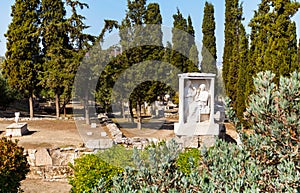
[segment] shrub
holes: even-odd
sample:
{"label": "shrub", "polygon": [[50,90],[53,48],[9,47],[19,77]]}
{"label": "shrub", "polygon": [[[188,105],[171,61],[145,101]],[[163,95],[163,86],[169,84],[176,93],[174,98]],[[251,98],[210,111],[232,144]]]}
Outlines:
{"label": "shrub", "polygon": [[[190,159],[189,165],[191,169],[191,173],[187,174],[178,169],[176,165],[176,161],[180,152],[182,151],[174,140],[171,140],[170,142],[148,147],[145,151],[139,151],[135,149],[133,154],[135,167],[126,167],[123,173],[118,175],[113,178],[113,185],[111,191],[117,193],[124,192],[125,193],[135,192],[195,192],[199,191],[199,184],[204,183],[203,178],[199,178],[199,170],[195,166],[193,159]],[[107,192],[103,189],[106,185],[104,180],[100,180],[96,187],[93,190],[93,192]]]}
{"label": "shrub", "polygon": [[23,147],[21,147],[17,145],[18,141],[13,142],[13,141],[4,137],[0,139],[0,192],[12,192],[10,193],[18,192],[18,190],[20,186],[20,182],[26,178],[26,175],[29,171],[29,165],[27,161],[26,157],[23,152],[24,151]]}
{"label": "shrub", "polygon": [[178,168],[178,169],[187,174],[190,174],[191,172],[192,167],[194,167],[189,163],[194,162],[195,166],[198,167],[199,167],[199,163],[201,155],[199,149],[193,148],[191,149],[187,149],[187,150],[180,153],[178,159],[176,161],[176,165]]}
{"label": "shrub", "polygon": [[70,177],[68,183],[72,185],[71,192],[76,193],[87,192],[91,192],[92,188],[97,184],[100,179],[103,179],[107,185],[105,190],[109,190],[110,187],[112,182],[111,178],[115,175],[122,172],[122,169],[114,166],[104,161],[94,154],[88,154],[76,159],[74,165],[70,164],[70,166],[73,170],[74,172],[74,176]]}
{"label": "shrub", "polygon": [[102,151],[98,151],[96,155],[101,159],[104,161],[108,162],[111,165],[115,166],[119,168],[126,168],[124,167],[129,166],[134,167],[132,155],[133,151],[132,149],[126,149],[124,146],[120,145],[114,145],[114,146],[106,150]]}
{"label": "shrub", "polygon": [[289,77],[281,77],[277,86],[274,81],[275,75],[269,71],[258,73],[256,78],[254,79],[255,91],[250,97],[248,106],[245,116],[252,125],[253,131],[253,135],[244,135],[243,140],[247,151],[251,152],[251,156],[259,166],[263,168],[262,173],[262,179],[264,183],[260,182],[260,190],[268,192],[294,191],[299,188],[300,176],[300,155],[298,151],[300,142],[300,73],[296,72],[291,73]]}

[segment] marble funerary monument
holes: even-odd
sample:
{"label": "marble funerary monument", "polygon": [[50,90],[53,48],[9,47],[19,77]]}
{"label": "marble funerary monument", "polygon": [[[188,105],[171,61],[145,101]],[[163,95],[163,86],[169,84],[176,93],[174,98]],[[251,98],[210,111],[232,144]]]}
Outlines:
{"label": "marble funerary monument", "polygon": [[215,136],[219,135],[219,125],[215,123],[214,118],[214,94],[215,78],[215,74],[203,73],[185,73],[183,74],[179,74],[179,122],[174,124],[174,131],[177,136]]}

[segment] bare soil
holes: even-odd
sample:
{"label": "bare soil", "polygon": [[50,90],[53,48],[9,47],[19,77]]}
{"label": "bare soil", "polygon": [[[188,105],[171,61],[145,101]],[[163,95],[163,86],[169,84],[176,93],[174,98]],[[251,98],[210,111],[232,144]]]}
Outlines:
{"label": "bare soil", "polygon": [[[78,147],[83,143],[78,132],[76,128],[75,122],[72,120],[34,120],[30,121],[26,121],[28,125],[29,134],[25,135],[21,137],[12,137],[19,140],[19,145],[23,146],[26,149],[32,149],[40,147],[50,148],[65,147]],[[5,128],[14,121],[0,121],[0,131],[0,135],[5,135]],[[25,122],[24,120],[19,122]]]}
{"label": "bare soil", "polygon": [[21,182],[21,188],[24,192],[25,193],[66,193],[70,192],[71,186],[66,182],[47,181],[39,180],[27,179]]}

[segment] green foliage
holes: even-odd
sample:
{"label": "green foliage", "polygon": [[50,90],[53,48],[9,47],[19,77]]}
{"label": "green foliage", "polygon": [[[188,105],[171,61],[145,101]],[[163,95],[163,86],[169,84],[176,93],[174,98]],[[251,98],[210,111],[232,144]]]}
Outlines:
{"label": "green foliage", "polygon": [[[172,48],[171,59],[171,63],[176,67],[182,72],[199,72],[198,63],[199,60],[197,56],[198,52],[197,47],[193,46],[195,45],[194,34],[194,29],[192,25],[192,22],[190,17],[188,17],[188,20],[183,16],[179,9],[177,9],[177,13],[173,15],[173,19],[172,40],[173,45]],[[187,57],[191,56],[192,61]]]}
{"label": "green foliage", "polygon": [[[200,149],[192,148],[194,149],[189,149],[184,151],[180,153],[178,159],[176,160],[176,164],[179,170],[185,173],[190,174],[191,172],[191,170],[194,166],[199,167],[199,163],[201,156],[201,152],[198,150]],[[191,163],[192,162],[194,163],[192,166]],[[192,159],[192,161],[190,160]]]}
{"label": "green foliage", "polygon": [[[176,169],[176,159],[180,151],[179,147],[174,141],[170,141],[172,142],[162,144],[154,147],[150,147],[145,150],[148,157],[142,158],[144,153],[140,152],[135,149],[133,155],[135,164],[135,168],[127,167],[123,173],[113,178],[113,186],[110,192],[134,192],[138,191],[145,192],[175,192],[176,189],[183,188],[184,191],[189,185],[188,181],[185,183],[179,180],[185,175]],[[100,188],[105,187],[105,183],[101,180],[98,185],[94,188],[94,192],[105,192]]]}
{"label": "green foliage", "polygon": [[126,149],[124,146],[120,145],[116,145],[106,150],[97,152],[96,156],[97,155],[101,160],[108,162],[111,165],[115,166],[119,168],[124,168],[128,166],[132,167],[134,166],[132,157],[133,151],[132,149]]}
{"label": "green foliage", "polygon": [[11,103],[16,99],[17,92],[10,87],[5,79],[0,74],[0,106],[2,109],[6,109],[10,104]]}
{"label": "green foliage", "polygon": [[[257,11],[255,11],[254,16],[251,20],[249,25],[251,28],[251,35],[250,58],[249,56],[250,64],[250,69],[248,70],[251,76],[255,75],[259,72],[269,70],[276,74],[275,82],[278,83],[280,74],[286,76],[290,73],[299,68],[297,61],[297,41],[295,24],[291,19],[296,13],[300,6],[299,2],[288,0],[284,1],[278,0],[262,0]],[[253,82],[251,81],[249,86],[250,92],[254,91]]]}
{"label": "green foliage", "polygon": [[202,49],[201,53],[202,55],[201,68],[201,72],[206,73],[210,73],[217,74],[216,59],[217,59],[216,48],[215,25],[214,10],[214,6],[210,3],[206,2],[205,5],[204,9],[204,13],[202,25],[202,31],[203,35],[202,44]]}
{"label": "green foliage", "polygon": [[70,177],[68,183],[72,185],[71,192],[77,193],[86,192],[92,192],[92,189],[97,183],[100,179],[103,179],[107,185],[104,190],[109,190],[111,186],[112,181],[111,180],[113,176],[117,174],[122,172],[122,169],[120,168],[110,164],[104,161],[97,156],[93,154],[89,154],[91,155],[85,155],[75,160],[75,161],[74,165],[70,164],[70,166],[74,171],[74,176]]}
{"label": "green foliage", "polygon": [[[7,81],[10,86],[15,89],[19,91],[29,98],[30,102],[32,101],[33,92],[38,90],[38,75],[41,70],[40,49],[39,45],[40,41],[38,25],[40,21],[38,16],[39,0],[30,0],[26,1],[20,0],[16,0],[12,8],[11,17],[12,15],[12,20],[5,35],[7,42],[7,49],[5,54],[6,58],[3,64],[3,74]],[[33,117],[33,105],[34,104],[30,103],[30,116]]]}
{"label": "green foliage", "polygon": [[4,137],[0,139],[0,192],[2,193],[6,193],[8,192],[13,193],[17,193],[20,186],[20,182],[26,178],[26,175],[29,171],[29,164],[27,163],[27,159],[23,151],[24,151],[23,147],[19,147],[17,144],[17,141],[15,142]]}
{"label": "green foliage", "polygon": [[225,17],[226,15],[225,29],[225,43],[223,59],[223,68],[222,75],[224,82],[226,94],[231,100],[231,104],[233,108],[236,112],[237,116],[242,120],[243,114],[246,105],[247,97],[250,92],[245,89],[250,88],[248,84],[252,81],[251,76],[248,72],[250,70],[248,67],[248,38],[244,27],[242,21],[244,20],[243,15],[243,9],[242,4],[240,4],[238,0],[227,0],[226,3],[226,10]]}
{"label": "green foliage", "polygon": [[[246,117],[252,126],[252,134],[243,133],[239,128],[240,135],[242,138],[243,145],[241,146],[248,155],[248,162],[252,164],[251,168],[256,177],[257,187],[259,191],[266,192],[296,192],[300,189],[299,185],[300,175],[299,160],[300,160],[298,151],[300,138],[299,131],[299,114],[300,106],[299,97],[300,85],[299,87],[300,74],[296,72],[292,73],[289,78],[281,76],[278,87],[275,81],[276,75],[268,71],[258,73],[254,79],[255,91],[250,97],[249,105],[246,112]],[[230,109],[228,115],[234,118],[234,111]],[[240,123],[237,120],[238,128]]]}

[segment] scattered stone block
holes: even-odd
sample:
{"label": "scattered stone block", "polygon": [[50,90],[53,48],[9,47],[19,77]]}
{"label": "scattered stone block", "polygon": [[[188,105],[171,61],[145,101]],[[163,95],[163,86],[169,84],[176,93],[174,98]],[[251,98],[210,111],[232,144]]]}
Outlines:
{"label": "scattered stone block", "polygon": [[42,149],[38,149],[36,153],[35,152],[36,164],[34,165],[39,166],[51,166],[52,164],[52,159],[50,155],[49,154],[48,150],[44,148],[40,148]]}

